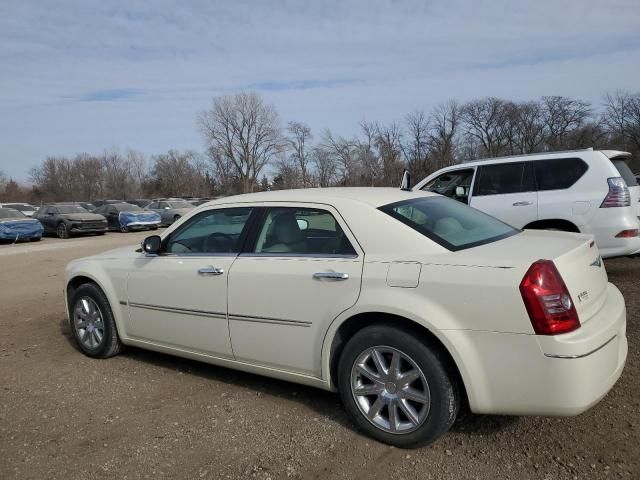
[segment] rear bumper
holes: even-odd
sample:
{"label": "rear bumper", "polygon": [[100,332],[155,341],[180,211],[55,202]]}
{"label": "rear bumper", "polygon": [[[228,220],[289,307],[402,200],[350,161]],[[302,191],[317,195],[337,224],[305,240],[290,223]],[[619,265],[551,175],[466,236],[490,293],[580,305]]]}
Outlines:
{"label": "rear bumper", "polygon": [[16,233],[12,232],[6,233],[0,232],[0,240],[15,240],[19,240],[37,238],[42,238],[43,231],[41,230],[36,232],[22,233]]}
{"label": "rear bumper", "polygon": [[596,219],[592,220],[590,224],[581,228],[582,233],[589,233],[593,234],[602,258],[607,258],[630,255],[640,251],[640,237],[630,238],[616,238],[616,235],[625,230],[636,229],[640,228],[637,216],[630,214],[617,214],[619,209],[613,208],[611,209],[599,209],[599,214]]}
{"label": "rear bumper", "polygon": [[580,414],[600,401],[614,385],[620,376],[625,364],[628,348],[626,336],[626,310],[623,297],[616,287],[609,283],[606,302],[596,315],[574,332],[556,336],[543,336],[489,332],[455,331],[445,332],[457,352],[464,352],[464,364],[460,367],[472,412],[490,414],[566,416]]}
{"label": "rear bumper", "polygon": [[160,221],[134,221],[136,222],[126,223],[125,226],[130,229],[143,229],[150,228],[154,226],[158,226],[160,225]]}

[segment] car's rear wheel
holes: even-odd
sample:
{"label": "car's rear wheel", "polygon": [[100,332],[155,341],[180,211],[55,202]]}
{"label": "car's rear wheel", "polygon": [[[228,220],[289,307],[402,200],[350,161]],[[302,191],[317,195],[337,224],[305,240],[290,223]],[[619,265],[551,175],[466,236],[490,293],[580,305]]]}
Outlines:
{"label": "car's rear wheel", "polygon": [[120,228],[120,232],[125,233],[129,232],[129,228],[125,225],[121,225]]}
{"label": "car's rear wheel", "polygon": [[70,302],[70,322],[74,337],[80,349],[88,356],[99,358],[105,358],[113,356],[120,352],[122,346],[118,336],[117,330],[111,309],[105,295],[97,285],[88,283],[81,286],[74,292]]}
{"label": "car's rear wheel", "polygon": [[57,226],[56,231],[57,236],[61,239],[65,239],[69,238],[69,233],[66,225],[64,222],[60,222]]}
{"label": "car's rear wheel", "polygon": [[460,403],[457,386],[447,370],[446,361],[438,350],[427,345],[413,335],[401,329],[384,325],[373,325],[358,332],[349,340],[342,353],[338,367],[338,386],[343,403],[360,429],[380,441],[400,447],[411,448],[422,446],[433,442],[447,431],[455,420]]}

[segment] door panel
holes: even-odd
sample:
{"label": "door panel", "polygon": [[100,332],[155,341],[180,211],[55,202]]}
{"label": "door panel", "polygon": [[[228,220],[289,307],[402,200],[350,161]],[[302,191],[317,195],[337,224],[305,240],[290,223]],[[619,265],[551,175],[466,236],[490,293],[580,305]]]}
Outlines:
{"label": "door panel", "polygon": [[[232,356],[226,313],[227,276],[235,256],[201,257],[157,256],[159,257],[141,257],[130,272],[128,282],[128,297],[130,317],[127,333],[135,338],[194,351],[228,357]],[[199,273],[199,270],[212,267],[220,269],[224,272],[217,275]]]}
{"label": "door panel", "polygon": [[[321,348],[323,337],[330,324],[341,312],[355,304],[360,292],[362,261],[358,259],[333,258],[255,257],[241,255],[233,265],[229,279],[229,325],[235,357],[239,360],[245,360],[305,373],[320,375]],[[314,278],[315,273],[346,273],[349,279]]]}
{"label": "door panel", "polygon": [[517,228],[521,228],[538,219],[538,193],[536,189],[533,168],[530,162],[515,162],[513,163],[501,163],[479,167],[474,189],[470,204],[473,207],[491,215]]}
{"label": "door panel", "polygon": [[233,265],[229,278],[228,306],[230,331],[234,353],[237,359],[317,376],[320,374],[322,340],[331,322],[342,312],[356,303],[360,290],[363,253],[354,248],[356,244],[335,210],[325,205],[316,207],[307,204],[303,206],[280,206],[267,208],[255,233],[249,253],[242,253]]}

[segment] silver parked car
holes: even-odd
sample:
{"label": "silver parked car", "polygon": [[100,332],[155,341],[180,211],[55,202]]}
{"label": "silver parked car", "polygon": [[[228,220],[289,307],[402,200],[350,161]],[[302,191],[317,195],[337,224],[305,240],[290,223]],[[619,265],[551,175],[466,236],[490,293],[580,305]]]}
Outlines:
{"label": "silver parked car", "polygon": [[184,200],[178,199],[168,199],[164,200],[160,199],[152,202],[144,208],[147,210],[151,210],[157,213],[161,216],[161,225],[170,225],[184,215],[185,215],[195,208],[192,204]]}

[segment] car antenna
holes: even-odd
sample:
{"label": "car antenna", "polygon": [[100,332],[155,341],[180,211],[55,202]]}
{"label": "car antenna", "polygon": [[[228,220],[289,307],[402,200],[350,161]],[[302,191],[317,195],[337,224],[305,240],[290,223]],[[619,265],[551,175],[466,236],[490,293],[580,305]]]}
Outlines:
{"label": "car antenna", "polygon": [[404,169],[400,187],[401,190],[406,191],[411,191],[411,179],[409,171],[406,169]]}

